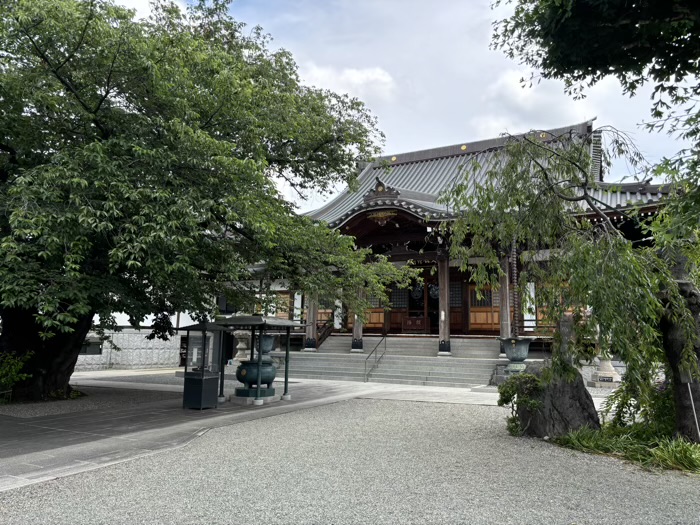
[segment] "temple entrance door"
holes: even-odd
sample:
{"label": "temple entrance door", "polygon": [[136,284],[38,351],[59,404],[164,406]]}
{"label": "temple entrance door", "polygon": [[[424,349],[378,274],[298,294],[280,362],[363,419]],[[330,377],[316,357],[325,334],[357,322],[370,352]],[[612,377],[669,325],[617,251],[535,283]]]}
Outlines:
{"label": "temple entrance door", "polygon": [[408,305],[407,314],[404,316],[402,324],[402,333],[409,333],[436,334],[439,332],[439,313],[440,309],[439,298],[439,287],[435,276],[424,277],[424,282],[420,284],[416,284],[409,290],[408,297]]}
{"label": "temple entrance door", "polygon": [[498,332],[500,327],[500,303],[498,293],[492,293],[491,289],[485,289],[478,295],[476,285],[470,283],[469,288],[469,327],[470,331],[479,333]]}

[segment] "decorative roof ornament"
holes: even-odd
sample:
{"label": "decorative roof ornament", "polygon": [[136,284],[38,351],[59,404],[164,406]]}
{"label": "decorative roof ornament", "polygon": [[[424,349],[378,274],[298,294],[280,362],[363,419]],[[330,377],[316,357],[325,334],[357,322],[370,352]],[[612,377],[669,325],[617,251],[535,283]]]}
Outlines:
{"label": "decorative roof ornament", "polygon": [[396,188],[390,187],[380,180],[379,177],[375,177],[376,181],[375,187],[371,189],[364,195],[363,199],[365,203],[372,201],[376,199],[389,199],[393,197],[397,197],[401,194]]}
{"label": "decorative roof ornament", "polygon": [[384,226],[392,219],[397,216],[397,212],[393,210],[382,210],[374,212],[368,213],[367,217],[375,222],[380,226]]}

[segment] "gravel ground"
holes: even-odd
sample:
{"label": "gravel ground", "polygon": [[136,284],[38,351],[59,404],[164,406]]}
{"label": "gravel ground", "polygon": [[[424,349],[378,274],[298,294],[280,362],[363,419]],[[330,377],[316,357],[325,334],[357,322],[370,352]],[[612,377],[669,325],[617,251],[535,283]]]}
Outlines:
{"label": "gravel ground", "polygon": [[[5,524],[169,523],[246,524],[400,524],[423,523],[450,524],[515,524],[544,523],[579,524],[700,523],[700,478],[671,472],[652,473],[613,459],[577,453],[538,440],[514,438],[505,433],[505,409],[483,406],[368,400],[354,400],[215,429],[185,447],[58,480],[0,493],[0,521]],[[261,447],[255,446],[255,437],[262,441]]]}
{"label": "gravel ground", "polygon": [[[22,418],[31,418],[64,414],[98,409],[121,408],[142,403],[152,402],[181,397],[180,393],[153,391],[109,389],[90,387],[80,387],[79,390],[87,395],[75,399],[40,402],[31,402],[0,405],[0,415],[12,416]],[[0,514],[0,523],[2,522]]]}

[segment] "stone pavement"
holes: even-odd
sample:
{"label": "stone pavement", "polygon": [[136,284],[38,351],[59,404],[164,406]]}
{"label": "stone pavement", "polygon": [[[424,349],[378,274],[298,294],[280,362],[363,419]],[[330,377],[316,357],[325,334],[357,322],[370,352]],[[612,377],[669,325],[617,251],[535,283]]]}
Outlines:
{"label": "stone pavement", "polygon": [[[498,396],[494,387],[464,389],[317,380],[296,380],[290,383],[291,400],[258,407],[247,407],[226,403],[214,410],[183,410],[181,406],[182,379],[174,378],[174,370],[158,371],[112,371],[81,372],[74,374],[72,384],[88,394],[87,398],[37,405],[29,404],[4,407],[0,412],[0,491],[70,475],[183,446],[211,429],[351,399],[360,398],[482,405],[495,405]],[[83,399],[94,402],[94,408],[77,412]],[[232,391],[234,383],[227,383],[226,393]],[[282,385],[276,382],[275,387],[281,392]],[[56,413],[39,414],[43,410]]]}

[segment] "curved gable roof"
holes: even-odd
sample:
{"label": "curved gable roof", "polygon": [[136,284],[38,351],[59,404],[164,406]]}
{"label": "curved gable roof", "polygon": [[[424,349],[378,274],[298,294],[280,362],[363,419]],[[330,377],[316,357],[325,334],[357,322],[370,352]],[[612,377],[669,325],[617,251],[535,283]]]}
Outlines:
{"label": "curved gable roof", "polygon": [[[306,214],[315,219],[324,221],[333,227],[339,227],[353,217],[367,210],[386,208],[403,209],[421,218],[436,220],[447,220],[450,216],[448,209],[443,205],[436,202],[441,193],[455,183],[467,161],[479,166],[478,172],[472,174],[471,180],[475,183],[482,181],[491,165],[498,157],[494,153],[504,147],[509,137],[499,138],[381,157],[366,165],[358,177],[358,188],[355,192],[346,189],[334,199],[322,207]],[[625,206],[641,200],[659,200],[661,191],[641,191],[637,187],[631,194],[626,185],[607,185],[599,182],[595,190],[598,199],[613,207]],[[546,131],[549,135],[560,136],[566,133],[582,136],[592,133],[593,120],[569,126]],[[600,138],[593,133],[593,169],[600,169]],[[378,192],[379,185],[384,186],[390,191]]]}

